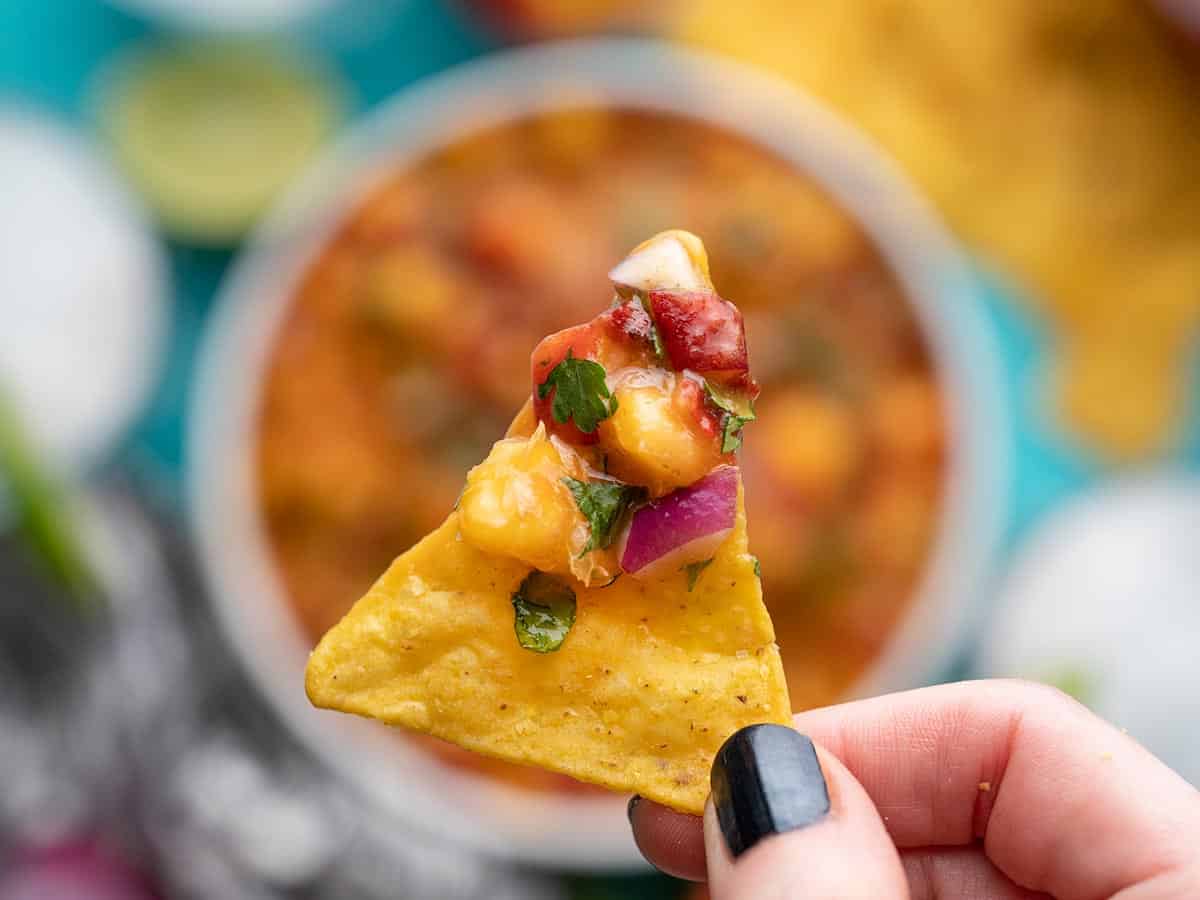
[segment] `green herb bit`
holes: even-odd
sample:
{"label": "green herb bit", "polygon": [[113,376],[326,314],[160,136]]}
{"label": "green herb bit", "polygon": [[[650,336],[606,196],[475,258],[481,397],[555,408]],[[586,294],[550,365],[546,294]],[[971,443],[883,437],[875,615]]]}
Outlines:
{"label": "green herb bit", "polygon": [[665,347],[658,329],[653,317],[648,300],[643,295],[639,293],[636,298],[643,308],[651,322],[650,336],[652,347],[657,359],[662,360],[666,359],[666,354]]}
{"label": "green herb bit", "polygon": [[613,414],[617,408],[616,398],[612,397],[606,383],[606,374],[604,368],[594,361],[575,358],[569,348],[566,358],[552,369],[545,381],[538,387],[538,397],[544,399],[553,388],[555,392],[552,404],[552,414],[555,421],[562,424],[573,418],[575,426],[585,433],[591,433],[595,431],[599,423]]}
{"label": "green herb bit", "polygon": [[742,429],[748,423],[757,419],[752,402],[747,398],[732,396],[706,379],[705,390],[709,401],[722,412],[722,454],[737,451],[742,446]]}
{"label": "green herb bit", "polygon": [[753,557],[753,569],[756,577],[761,581],[761,565],[760,561],[757,556]]}
{"label": "green herb bit", "polygon": [[520,646],[538,653],[549,653],[559,649],[574,624],[576,615],[576,596],[572,588],[562,580],[554,576],[535,570],[524,579],[512,598],[515,615],[514,629]]}
{"label": "green herb bit", "polygon": [[586,482],[567,477],[562,480],[572,492],[577,506],[589,524],[591,536],[579,556],[592,551],[609,547],[614,539],[617,525],[632,505],[645,498],[645,488],[605,481]]}
{"label": "green herb bit", "polygon": [[689,593],[693,590],[702,573],[707,567],[713,563],[714,558],[707,558],[709,559],[691,563],[681,567],[680,571],[685,571],[687,574],[687,588]]}
{"label": "green herb bit", "polygon": [[745,424],[754,420],[750,418],[742,418],[727,413],[724,420],[722,435],[722,453],[734,452],[740,449],[742,445],[742,430]]}

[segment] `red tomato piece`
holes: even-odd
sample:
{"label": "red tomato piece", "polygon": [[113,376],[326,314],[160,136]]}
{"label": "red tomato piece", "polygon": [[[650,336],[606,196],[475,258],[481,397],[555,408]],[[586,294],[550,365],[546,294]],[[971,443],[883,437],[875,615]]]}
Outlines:
{"label": "red tomato piece", "polygon": [[553,388],[543,397],[539,397],[539,389],[556,366],[566,358],[569,350],[574,358],[596,360],[599,352],[599,334],[595,320],[587,324],[571,327],[547,336],[536,347],[531,357],[532,380],[533,384],[532,401],[535,414],[545,424],[548,431],[571,444],[588,445],[598,443],[599,432],[586,433],[580,430],[571,419],[563,424],[555,420],[552,413],[552,405],[555,392]]}
{"label": "red tomato piece", "polygon": [[699,291],[650,291],[649,302],[666,352],[676,370],[688,369],[700,373],[722,373],[731,376],[748,371],[748,360],[742,315],[736,307],[713,292]]}
{"label": "red tomato piece", "polygon": [[712,410],[706,400],[705,392],[702,386],[690,378],[679,378],[673,398],[674,403],[695,419],[701,432],[709,438],[714,438],[720,429],[721,424],[719,414]]}
{"label": "red tomato piece", "polygon": [[643,305],[635,300],[629,300],[607,311],[603,316],[608,319],[619,335],[624,335],[647,343],[651,342],[654,328],[654,324]]}

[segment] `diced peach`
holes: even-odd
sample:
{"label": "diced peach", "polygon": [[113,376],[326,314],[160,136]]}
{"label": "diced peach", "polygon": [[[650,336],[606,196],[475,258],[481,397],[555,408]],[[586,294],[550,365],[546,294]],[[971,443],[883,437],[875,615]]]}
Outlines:
{"label": "diced peach", "polygon": [[378,254],[370,263],[365,273],[360,296],[367,314],[396,334],[417,344],[438,340],[445,331],[445,321],[454,315],[460,306],[461,291],[456,277],[430,248],[420,245],[405,245]]}
{"label": "diced peach", "polygon": [[567,215],[553,190],[540,182],[510,179],[503,179],[484,193],[476,204],[474,214],[467,224],[467,246],[473,257],[481,263],[517,278],[533,278],[544,271],[551,254],[551,238],[567,232],[565,219]]}
{"label": "diced peach", "polygon": [[497,442],[486,460],[470,471],[458,510],[460,530],[464,539],[482,551],[518,559],[542,571],[568,572],[572,554],[570,548],[573,532],[582,521],[573,498],[562,479],[569,474],[556,446],[546,438],[544,429],[540,429],[529,439],[511,438]]}
{"label": "diced peach", "polygon": [[860,459],[860,440],[856,423],[850,410],[845,404],[816,391],[798,389],[773,396],[760,412],[753,444],[753,453],[766,461],[777,484],[794,492],[810,502],[820,504],[832,502],[841,496],[858,470]]}
{"label": "diced peach", "polygon": [[873,486],[866,498],[861,514],[860,529],[865,554],[877,566],[909,569],[919,563],[925,553],[932,533],[934,518],[932,511],[939,499],[939,490],[934,476],[925,477],[889,478]]}
{"label": "diced peach", "polygon": [[625,386],[614,392],[618,402],[617,411],[600,425],[601,447],[608,454],[608,472],[623,481],[646,486],[653,496],[661,496],[676,488],[694,483],[722,461],[716,438],[705,434],[684,406],[675,402],[671,392],[656,386]]}
{"label": "diced peach", "polygon": [[935,457],[942,449],[944,441],[942,408],[937,388],[933,381],[925,376],[912,375],[888,380],[881,385],[873,410],[873,428],[884,452],[906,459]]}

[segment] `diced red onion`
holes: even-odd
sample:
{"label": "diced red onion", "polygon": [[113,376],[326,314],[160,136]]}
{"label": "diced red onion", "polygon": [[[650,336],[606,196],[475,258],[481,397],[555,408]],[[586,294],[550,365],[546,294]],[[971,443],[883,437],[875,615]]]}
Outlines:
{"label": "diced red onion", "polygon": [[621,568],[634,577],[650,577],[711,557],[733,528],[736,519],[739,474],[736,466],[721,466],[694,484],[677,490],[639,509],[634,515],[619,547]]}

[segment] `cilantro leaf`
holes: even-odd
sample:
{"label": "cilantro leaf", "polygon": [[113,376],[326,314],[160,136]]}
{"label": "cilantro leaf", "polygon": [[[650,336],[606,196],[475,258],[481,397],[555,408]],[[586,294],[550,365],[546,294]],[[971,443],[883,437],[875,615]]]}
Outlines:
{"label": "cilantro leaf", "polygon": [[753,417],[747,418],[741,417],[731,414],[725,414],[722,432],[722,453],[729,453],[738,450],[742,445],[742,429],[748,422],[753,421]]}
{"label": "cilantro leaf", "polygon": [[692,591],[699,579],[701,574],[715,559],[710,557],[709,559],[691,563],[681,567],[680,571],[684,571],[687,573],[688,593]]}
{"label": "cilantro leaf", "polygon": [[746,398],[732,396],[706,379],[705,390],[709,401],[722,412],[722,454],[737,451],[742,445],[742,429],[748,423],[756,419],[752,401]]}
{"label": "cilantro leaf", "polygon": [[515,613],[514,629],[520,646],[538,653],[548,653],[559,649],[575,622],[576,610],[576,597],[571,587],[559,578],[534,570],[522,582],[511,598]]}
{"label": "cilantro leaf", "polygon": [[662,360],[666,358],[666,354],[665,347],[651,311],[649,302],[644,296],[639,293],[636,298],[645,311],[651,322],[649,337],[655,354],[658,359]]}
{"label": "cilantro leaf", "polygon": [[616,526],[631,505],[646,496],[644,488],[612,482],[600,481],[586,482],[567,477],[562,480],[571,491],[580,511],[588,521],[590,528],[590,538],[580,555],[610,546],[615,536]]}
{"label": "cilantro leaf", "polygon": [[569,348],[566,358],[552,369],[545,381],[538,387],[538,397],[543,400],[553,388],[555,392],[552,404],[552,414],[555,421],[561,424],[573,418],[575,426],[585,433],[591,433],[595,431],[599,423],[613,414],[617,408],[616,398],[611,395],[605,380],[606,374],[604,368],[594,361],[575,358]]}
{"label": "cilantro leaf", "polygon": [[761,565],[760,561],[756,555],[753,559],[754,561],[753,566],[754,572],[757,578],[761,579]]}

